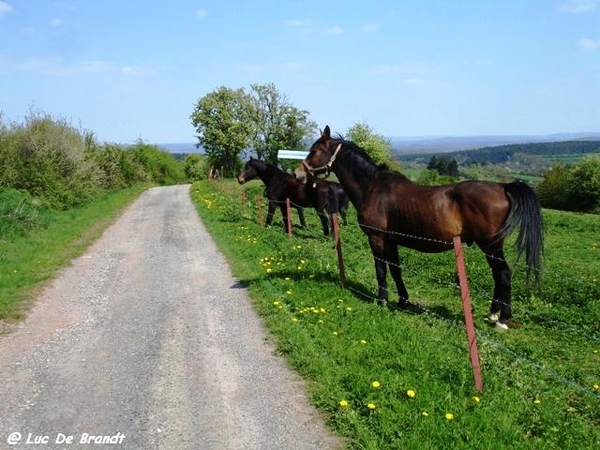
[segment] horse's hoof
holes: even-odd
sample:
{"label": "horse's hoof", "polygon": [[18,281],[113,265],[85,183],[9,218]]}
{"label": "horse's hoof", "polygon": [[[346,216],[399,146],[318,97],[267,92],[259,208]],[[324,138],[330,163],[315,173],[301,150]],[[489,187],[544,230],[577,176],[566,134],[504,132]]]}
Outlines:
{"label": "horse's hoof", "polygon": [[486,318],[489,322],[494,323],[498,323],[498,322],[500,318],[500,314],[498,313],[489,313]]}
{"label": "horse's hoof", "polygon": [[496,322],[495,327],[496,330],[499,331],[507,331],[509,328],[507,324],[500,322]]}

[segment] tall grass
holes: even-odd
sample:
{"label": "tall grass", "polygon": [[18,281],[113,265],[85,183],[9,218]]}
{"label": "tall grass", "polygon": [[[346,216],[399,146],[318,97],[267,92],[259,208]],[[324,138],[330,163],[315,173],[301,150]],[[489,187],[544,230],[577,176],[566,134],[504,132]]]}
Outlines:
{"label": "tall grass", "polygon": [[[257,225],[257,203],[264,187],[259,183],[250,186],[246,196],[250,204],[242,204],[241,188],[232,182],[197,182],[191,192],[203,220],[232,265],[235,275],[247,286],[255,306],[273,336],[279,353],[308,381],[312,401],[322,411],[330,427],[345,438],[349,449],[437,449],[441,448],[520,449],[598,448],[600,444],[600,290],[597,277],[598,243],[597,217],[545,211],[548,227],[545,283],[541,294],[528,295],[521,275],[516,275],[514,290],[516,328],[499,335],[482,320],[489,307],[492,277],[480,251],[468,249],[466,254],[485,389],[484,395],[477,395],[474,390],[452,253],[432,255],[402,250],[405,280],[413,300],[424,306],[419,314],[378,307],[369,297],[376,293],[372,258],[365,238],[352,216],[349,226],[341,228],[349,289],[342,289],[338,279],[336,258],[332,241],[319,235],[316,214],[306,211],[310,229],[294,229],[294,238],[286,238],[280,216],[271,229]],[[564,293],[579,287],[568,299]]]}

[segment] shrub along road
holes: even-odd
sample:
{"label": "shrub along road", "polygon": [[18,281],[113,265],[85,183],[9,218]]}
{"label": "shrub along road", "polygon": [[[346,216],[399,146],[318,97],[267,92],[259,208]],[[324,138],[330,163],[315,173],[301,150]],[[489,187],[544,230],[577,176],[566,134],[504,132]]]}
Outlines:
{"label": "shrub along road", "polygon": [[301,379],[290,371],[275,354],[245,292],[232,277],[224,258],[219,254],[190,201],[188,185],[147,190],[83,256],[73,261],[42,293],[25,321],[0,338],[0,447],[27,448],[35,441],[47,448],[78,448],[103,441],[121,449],[328,449],[340,447],[340,441],[330,434],[306,399]]}

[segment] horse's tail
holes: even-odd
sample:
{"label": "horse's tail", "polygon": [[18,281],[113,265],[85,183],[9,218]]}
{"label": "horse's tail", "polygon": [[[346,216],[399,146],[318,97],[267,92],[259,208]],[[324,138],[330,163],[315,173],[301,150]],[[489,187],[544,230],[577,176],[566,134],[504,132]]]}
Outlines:
{"label": "horse's tail", "polygon": [[525,253],[526,275],[526,281],[528,286],[533,272],[536,284],[539,288],[541,269],[541,262],[543,254],[544,227],[541,206],[533,189],[525,183],[517,181],[502,185],[510,202],[510,210],[504,223],[498,233],[499,238],[505,238],[519,226],[519,230],[515,243],[517,251],[517,262]]}

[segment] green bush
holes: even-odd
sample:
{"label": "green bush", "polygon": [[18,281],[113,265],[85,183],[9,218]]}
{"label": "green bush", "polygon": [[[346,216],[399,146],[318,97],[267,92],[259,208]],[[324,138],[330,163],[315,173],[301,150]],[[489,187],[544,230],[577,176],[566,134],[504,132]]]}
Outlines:
{"label": "green bush", "polygon": [[589,156],[572,166],[566,166],[562,164],[553,167],[545,173],[543,181],[538,184],[536,191],[543,207],[568,211],[589,212],[596,213],[600,212],[600,156]]}
{"label": "green bush", "polygon": [[48,207],[38,200],[32,199],[29,195],[10,188],[0,188],[0,240],[9,240],[15,236],[25,235],[32,230],[38,228],[43,228],[49,224],[54,214]]}

